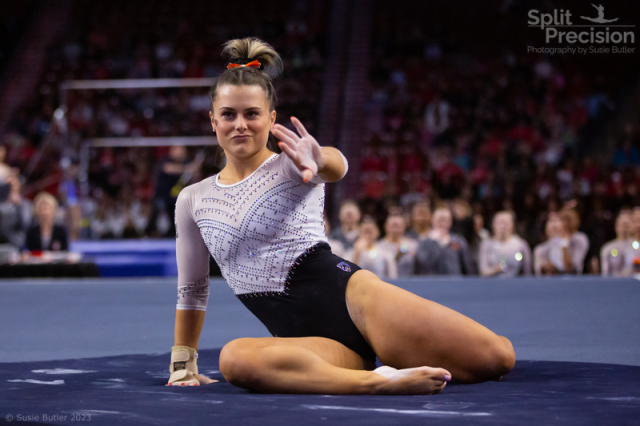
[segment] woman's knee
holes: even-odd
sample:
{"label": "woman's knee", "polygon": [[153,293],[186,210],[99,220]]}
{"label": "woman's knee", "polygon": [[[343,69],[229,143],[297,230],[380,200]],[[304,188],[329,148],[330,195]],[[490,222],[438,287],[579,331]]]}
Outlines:
{"label": "woman's knee", "polygon": [[252,338],[240,338],[232,341],[226,344],[221,351],[219,361],[220,372],[228,382],[234,385],[242,387],[249,387],[254,379],[255,372],[259,371],[258,365],[259,360],[256,356],[256,344]]}
{"label": "woman's knee", "polygon": [[487,346],[483,376],[483,380],[497,380],[511,371],[515,364],[516,356],[511,342],[506,338],[502,336],[498,336],[492,343]]}

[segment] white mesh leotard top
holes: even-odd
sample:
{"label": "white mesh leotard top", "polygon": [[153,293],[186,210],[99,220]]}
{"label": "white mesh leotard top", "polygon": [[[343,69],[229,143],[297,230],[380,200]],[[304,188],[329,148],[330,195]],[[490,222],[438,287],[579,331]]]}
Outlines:
{"label": "white mesh leotard top", "polygon": [[220,267],[224,278],[237,296],[285,291],[285,283],[289,272],[295,260],[307,249],[320,242],[326,242],[323,214],[325,194],[323,181],[317,176],[309,183],[303,183],[300,172],[286,155],[273,154],[258,169],[245,179],[233,185],[219,184],[217,175],[185,188],[177,199],[175,216],[177,240],[178,286],[186,286],[208,280],[209,251]]}

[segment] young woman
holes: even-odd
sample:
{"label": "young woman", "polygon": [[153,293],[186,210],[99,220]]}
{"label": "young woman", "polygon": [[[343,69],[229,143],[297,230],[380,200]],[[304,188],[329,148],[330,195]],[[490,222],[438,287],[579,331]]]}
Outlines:
{"label": "young woman", "polygon": [[[175,345],[172,349],[169,385],[195,385],[212,382],[197,372],[197,350],[209,293],[208,257],[211,252],[236,296],[264,323],[274,337],[237,339],[224,346],[220,356],[220,369],[227,382],[259,392],[341,394],[427,394],[439,392],[452,377],[468,383],[497,379],[511,370],[516,359],[510,342],[461,314],[386,283],[356,265],[332,254],[323,231],[324,182],[337,182],[347,173],[347,162],[337,149],[319,146],[300,121],[291,119],[298,133],[276,124],[276,96],[270,79],[281,70],[281,59],[269,45],[256,39],[238,39],[227,42],[224,51],[233,58],[227,70],[220,75],[211,90],[211,123],[227,161],[220,173],[182,190],[176,203],[178,281],[178,299],[175,328]],[[275,153],[276,145],[270,142],[270,132],[278,138],[282,154]],[[374,371],[376,355],[385,365]]]}
{"label": "young woman", "polygon": [[526,275],[531,275],[531,251],[528,243],[518,236],[514,234],[514,216],[512,212],[508,211],[501,211],[496,213],[493,219],[493,238],[488,239],[483,242],[480,247],[479,258],[479,267],[481,275],[486,276],[515,277],[521,274]]}

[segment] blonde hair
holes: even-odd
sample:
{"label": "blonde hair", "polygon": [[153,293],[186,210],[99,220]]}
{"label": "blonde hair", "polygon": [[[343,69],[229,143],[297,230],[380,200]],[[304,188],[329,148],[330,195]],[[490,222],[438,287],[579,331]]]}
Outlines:
{"label": "blonde hair", "polygon": [[56,211],[58,207],[58,203],[55,197],[49,193],[47,192],[39,192],[34,199],[33,204],[33,209],[34,213],[37,212],[38,205],[42,202],[46,202],[50,204],[53,208],[54,211]]}
{"label": "blonde hair", "polygon": [[256,85],[261,87],[265,92],[271,111],[275,109],[277,102],[277,97],[271,81],[283,71],[283,64],[280,56],[271,45],[255,37],[229,40],[223,45],[222,55],[228,57],[232,62],[244,65],[254,60],[258,61],[263,69],[248,67],[238,67],[227,69],[216,79],[210,90],[210,97],[212,109],[217,95],[217,91],[220,86],[227,85],[241,86],[246,85]]}
{"label": "blonde hair", "polygon": [[223,49],[222,54],[227,56],[231,59],[239,59],[258,60],[268,75],[272,78],[276,77],[283,71],[283,63],[280,56],[271,45],[255,37],[250,37],[246,38],[229,40],[225,43]]}

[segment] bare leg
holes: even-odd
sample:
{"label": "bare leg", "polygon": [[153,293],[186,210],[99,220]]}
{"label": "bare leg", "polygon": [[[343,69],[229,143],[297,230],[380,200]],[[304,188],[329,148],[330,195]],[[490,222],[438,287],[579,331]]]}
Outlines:
{"label": "bare leg", "polygon": [[512,346],[508,339],[497,335],[482,325],[459,313],[380,280],[373,274],[362,269],[352,276],[347,287],[347,302],[352,319],[383,363],[396,368],[408,368],[426,365],[445,368],[452,373],[453,378],[470,383],[498,379],[512,369],[515,363],[515,354]]}
{"label": "bare leg", "polygon": [[319,337],[305,337],[301,338],[249,338],[234,340],[224,347],[220,356],[220,369],[225,378],[234,385],[260,392],[279,393],[348,394],[427,394],[438,393],[447,384],[445,376],[450,375],[446,370],[426,367],[388,374],[380,374],[362,369],[373,367],[366,364],[360,356],[336,341]]}

